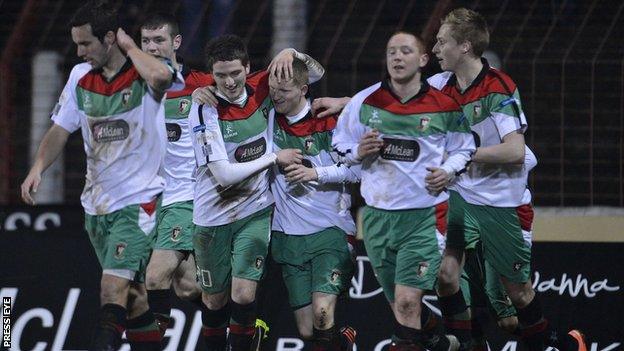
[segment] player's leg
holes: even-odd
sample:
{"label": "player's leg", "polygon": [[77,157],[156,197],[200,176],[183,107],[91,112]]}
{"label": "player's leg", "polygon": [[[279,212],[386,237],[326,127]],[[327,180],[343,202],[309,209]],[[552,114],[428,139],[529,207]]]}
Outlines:
{"label": "player's leg", "polygon": [[354,269],[347,241],[347,234],[339,228],[333,227],[305,237],[307,251],[312,255],[311,260],[312,283],[311,287],[312,295],[312,303],[314,315],[314,341],[316,350],[351,350],[355,341],[356,331],[350,327],[341,328],[335,324],[335,308],[339,295],[343,294],[348,289]]}
{"label": "player's leg", "polygon": [[296,324],[300,335],[306,342],[312,340],[313,336],[313,331],[314,315],[312,307],[312,274],[311,270],[310,259],[307,254],[306,240],[304,236],[288,235],[282,232],[273,231],[271,241],[271,251],[274,261],[281,268],[282,278],[287,289],[289,304],[294,313]]}
{"label": "player's leg", "polygon": [[[159,344],[160,340],[160,334],[156,335],[152,333],[140,340],[133,339],[131,335],[134,330],[134,324],[127,324],[126,319],[135,317],[134,311],[129,303],[130,292],[131,282],[144,283],[146,265],[150,252],[150,245],[155,233],[157,212],[160,204],[160,198],[156,198],[149,203],[129,206],[107,215],[86,217],[86,227],[103,269],[101,292],[102,313],[96,331],[92,348],[97,349],[103,349],[119,343],[122,332],[125,326],[131,343],[135,341],[140,345],[144,345],[149,349],[150,345]],[[150,310],[141,311],[147,313],[153,318]],[[152,324],[150,319],[145,325]],[[149,326],[143,329],[147,330],[152,327]]]}
{"label": "player's leg", "polygon": [[585,348],[584,341],[576,339],[568,334],[563,334],[551,329],[548,325],[548,321],[544,318],[543,311],[538,297],[532,287],[530,276],[531,244],[531,237],[530,233],[533,215],[532,208],[528,205],[515,208],[495,208],[480,206],[484,221],[483,239],[484,257],[501,276],[501,280],[510,299],[516,309],[520,328],[521,337],[530,350],[544,350],[546,336],[556,336],[555,346],[560,350],[577,350]]}
{"label": "player's leg", "polygon": [[230,317],[230,306],[229,302],[231,278],[231,244],[232,238],[231,224],[215,227],[194,226],[193,242],[198,282],[202,290],[202,299],[206,308],[202,310],[202,337],[208,351],[222,351],[226,349],[227,328]]}
{"label": "player's leg", "polygon": [[460,349],[469,349],[472,337],[470,320],[471,316],[466,299],[460,288],[460,279],[465,261],[464,250],[474,245],[479,237],[479,230],[477,222],[469,204],[456,192],[450,191],[448,219],[447,241],[438,276],[438,285],[437,290],[443,318],[447,333],[454,335],[458,338],[461,345]]}
{"label": "player's leg", "polygon": [[268,207],[255,213],[232,224],[233,235],[232,248],[233,253],[232,262],[232,281],[230,331],[228,343],[233,351],[246,351],[250,349],[255,329],[255,323],[257,315],[256,304],[256,293],[258,282],[262,277],[269,244],[272,207]]}
{"label": "player's leg", "polygon": [[155,317],[148,304],[147,292],[144,283],[140,282],[131,282],[130,285],[128,303],[128,315],[126,336],[129,342],[132,351],[152,351],[161,350],[161,341],[162,337]]}
{"label": "player's leg", "polygon": [[[153,246],[153,251],[147,268],[146,281],[146,286],[148,290],[148,301],[157,319],[162,335],[166,331],[171,319],[170,314],[172,301],[171,292],[172,281],[179,266],[192,250],[192,201],[172,203],[161,208],[156,236]],[[196,288],[196,295],[199,296],[199,288]]]}
{"label": "player's leg", "polygon": [[174,291],[179,298],[183,300],[192,302],[197,305],[197,301],[201,302],[201,290],[197,282],[196,266],[194,256],[189,253],[187,257],[182,259],[174,274],[173,283]]}

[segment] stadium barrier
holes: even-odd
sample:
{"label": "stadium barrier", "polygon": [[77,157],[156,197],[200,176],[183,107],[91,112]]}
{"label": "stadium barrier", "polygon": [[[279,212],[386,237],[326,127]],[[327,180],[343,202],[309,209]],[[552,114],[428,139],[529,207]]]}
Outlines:
{"label": "stadium barrier", "polygon": [[[95,256],[83,227],[83,210],[76,206],[41,206],[37,207],[0,207],[1,243],[3,252],[0,256],[0,296],[9,303],[10,320],[11,350],[84,350],[88,345],[98,307],[98,286],[101,273]],[[590,351],[622,350],[624,331],[624,269],[624,240],[601,242],[596,240],[565,242],[559,241],[538,241],[534,243],[534,285],[539,292],[547,315],[556,327],[563,328],[574,325],[587,333]],[[347,299],[340,301],[337,320],[353,325],[358,331],[357,349],[361,351],[380,351],[389,342],[388,338],[392,332],[393,320],[380,288],[376,282],[361,241],[358,248],[357,267]],[[303,350],[303,343],[298,337],[283,285],[279,283],[278,272],[268,278],[265,300],[273,302],[261,308],[271,327],[267,350],[292,351]],[[174,322],[166,334],[168,344],[166,350],[203,350],[203,345],[199,337],[202,317],[192,304],[176,300],[172,314]],[[492,350],[517,350],[516,340],[496,329],[490,320],[486,328]],[[596,220],[588,230],[587,237],[604,232],[612,232],[613,221]],[[582,216],[562,216],[550,222],[553,228],[560,228],[567,218],[577,225],[588,220]],[[436,296],[427,296],[424,302],[437,312]],[[125,343],[121,350],[130,350]]]}

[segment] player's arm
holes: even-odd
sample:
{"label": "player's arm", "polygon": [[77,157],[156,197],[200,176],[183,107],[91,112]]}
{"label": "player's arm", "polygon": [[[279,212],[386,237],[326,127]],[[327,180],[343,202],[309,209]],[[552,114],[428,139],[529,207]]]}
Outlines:
{"label": "player's arm", "polygon": [[377,130],[367,131],[365,126],[360,123],[359,118],[359,111],[362,103],[351,100],[345,107],[339,117],[332,138],[332,146],[340,157],[340,161],[348,165],[352,165],[361,163],[362,159],[370,155],[378,153],[384,142],[379,139]]}
{"label": "player's arm", "polygon": [[32,194],[36,192],[41,181],[41,175],[58,157],[64,148],[70,134],[67,130],[57,124],[53,124],[44,136],[39,146],[36,156],[35,161],[28,174],[21,186],[21,196],[24,202],[31,205],[35,204]]}
{"label": "player's arm", "polygon": [[459,110],[455,113],[450,114],[447,118],[447,127],[445,149],[448,156],[440,167],[426,167],[429,172],[425,178],[426,186],[429,191],[436,193],[443,190],[448,184],[454,175],[465,168],[476,148],[474,138],[470,132],[470,128],[466,117]]}
{"label": "player's arm", "polygon": [[472,158],[473,163],[474,162],[496,164],[523,164],[525,161],[525,142],[523,132],[519,131],[511,132],[504,136],[500,144],[478,148]]}
{"label": "player's arm", "polygon": [[285,168],[286,174],[286,180],[290,183],[301,183],[311,181],[316,181],[321,184],[334,183],[354,183],[360,181],[361,176],[360,171],[360,165],[347,166],[347,165],[340,163],[339,163],[328,166],[323,166],[311,168],[305,166],[301,164],[294,164]]}
{"label": "player's arm", "polygon": [[351,99],[350,97],[335,98],[329,97],[315,98],[311,106],[313,113],[316,118],[321,118],[332,115],[338,115],[344,108],[348,104]]}
{"label": "player's arm", "polygon": [[231,163],[228,158],[223,139],[218,122],[218,115],[215,108],[205,105],[199,105],[193,101],[189,115],[190,128],[193,133],[192,142],[198,167],[207,167],[218,183],[224,187],[230,186],[240,182],[247,178],[268,168],[277,163],[284,166],[294,163],[301,163],[302,156],[300,150],[288,149],[282,150],[276,153],[268,153],[255,160],[242,163]]}
{"label": "player's arm", "polygon": [[267,70],[278,79],[278,83],[281,79],[282,75],[287,79],[291,79],[293,76],[292,62],[295,57],[299,59],[305,63],[308,69],[309,79],[308,78],[309,83],[315,83],[323,77],[325,70],[321,64],[310,56],[304,53],[301,53],[292,48],[288,48],[279,52],[272,60]]}
{"label": "player's arm", "polygon": [[154,91],[156,100],[160,100],[166,91],[171,85],[173,81],[175,71],[157,58],[141,50],[134,41],[123,29],[119,28],[117,32],[117,41],[120,48],[126,53],[141,76]]}

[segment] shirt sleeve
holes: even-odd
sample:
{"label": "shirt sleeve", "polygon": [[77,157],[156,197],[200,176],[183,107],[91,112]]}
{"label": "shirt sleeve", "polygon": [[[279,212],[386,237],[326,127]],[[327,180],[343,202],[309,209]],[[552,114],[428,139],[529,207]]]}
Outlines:
{"label": "shirt sleeve", "polygon": [[78,109],[76,94],[76,86],[81,70],[80,66],[77,66],[72,69],[69,79],[64,87],[57,103],[52,111],[51,118],[55,123],[71,133],[79,129],[80,127],[80,112]]}
{"label": "shirt sleeve", "polygon": [[193,101],[189,115],[189,128],[192,133],[192,143],[197,164],[198,167],[205,166],[210,162],[222,160],[228,160],[228,158],[225,146],[218,122],[218,115],[216,109],[206,105],[200,105]]}
{"label": "shirt sleeve", "polygon": [[490,114],[498,130],[500,139],[512,132],[519,131],[524,134],[528,126],[526,118],[521,105],[519,91],[516,89],[512,95],[494,94],[488,97],[488,103],[490,107]]}
{"label": "shirt sleeve", "polygon": [[448,123],[448,127],[446,135],[446,142],[445,146],[448,156],[441,168],[445,170],[449,175],[453,175],[464,169],[471,158],[476,149],[474,138],[471,133],[468,120],[463,113],[459,112],[450,114]]}
{"label": "shirt sleeve", "polygon": [[342,162],[348,165],[357,164],[361,162],[357,157],[357,151],[360,139],[366,132],[366,127],[359,122],[359,113],[361,105],[356,99],[352,99],[345,107],[339,116],[337,124],[332,137],[332,146],[339,156]]}
{"label": "shirt sleeve", "polygon": [[344,183],[342,182],[355,183],[360,181],[361,175],[361,165],[356,165],[348,166],[344,164],[341,163],[322,167],[316,167],[315,169],[317,172],[318,178],[318,182],[322,184],[329,183]]}

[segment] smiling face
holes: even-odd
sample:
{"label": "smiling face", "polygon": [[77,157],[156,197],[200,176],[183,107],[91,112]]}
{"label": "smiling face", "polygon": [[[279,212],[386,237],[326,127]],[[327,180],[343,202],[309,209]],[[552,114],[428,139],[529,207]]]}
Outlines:
{"label": "smiling face", "polygon": [[391,37],[387,44],[386,55],[386,60],[387,70],[392,81],[401,84],[405,84],[410,82],[415,79],[421,68],[425,66],[428,60],[427,55],[416,37],[407,33],[397,33]]}
{"label": "smiling face", "polygon": [[141,46],[142,50],[155,56],[165,58],[173,61],[174,59],[175,52],[179,47],[181,43],[181,37],[179,34],[173,37],[172,37],[170,28],[168,24],[165,24],[159,28],[153,29],[147,29],[145,28],[141,29]]}
{"label": "smiling face", "polygon": [[287,80],[283,79],[278,83],[275,76],[271,75],[269,79],[269,90],[272,101],[273,101],[276,112],[289,116],[295,115],[301,111],[302,105],[305,105],[305,95],[308,89],[308,85],[298,86],[294,78]]}
{"label": "smiling face", "polygon": [[112,45],[111,38],[111,34],[114,38],[114,33],[110,32],[105,35],[103,43],[95,35],[94,37],[90,24],[86,24],[80,26],[72,27],[71,32],[72,40],[77,46],[77,56],[90,64],[93,69],[99,69],[106,65],[108,61],[108,51]]}
{"label": "smiling face", "polygon": [[455,71],[462,62],[464,57],[468,50],[467,43],[458,43],[451,34],[452,28],[450,24],[443,24],[440,28],[436,37],[436,43],[432,51],[444,71]]}
{"label": "smiling face", "polygon": [[227,97],[231,101],[235,100],[241,96],[245,88],[246,79],[246,75],[249,74],[249,65],[244,66],[241,61],[241,60],[237,59],[232,61],[216,61],[212,66],[212,73],[218,90]]}

